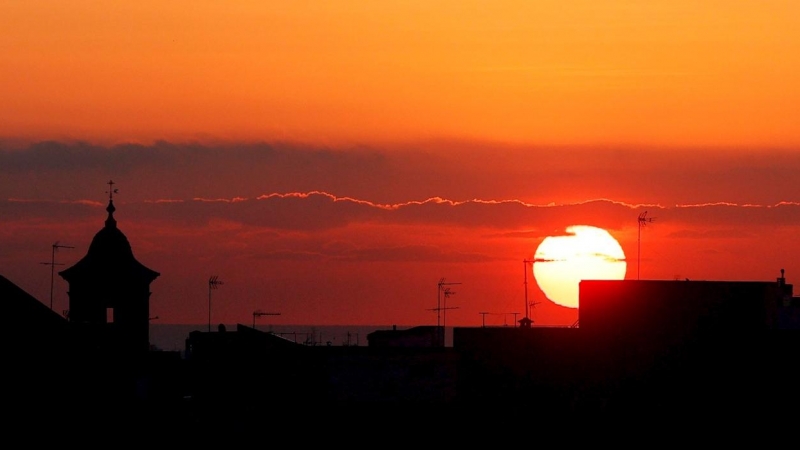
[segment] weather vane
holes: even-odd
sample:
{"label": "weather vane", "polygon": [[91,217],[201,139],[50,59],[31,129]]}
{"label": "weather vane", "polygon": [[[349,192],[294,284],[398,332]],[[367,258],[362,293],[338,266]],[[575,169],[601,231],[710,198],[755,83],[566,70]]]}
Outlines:
{"label": "weather vane", "polygon": [[113,180],[108,180],[110,181],[106,183],[109,185],[109,189],[107,192],[109,195],[109,200],[112,201],[113,201],[113,195],[114,193],[118,193],[118,189],[112,187],[115,183],[114,184]]}

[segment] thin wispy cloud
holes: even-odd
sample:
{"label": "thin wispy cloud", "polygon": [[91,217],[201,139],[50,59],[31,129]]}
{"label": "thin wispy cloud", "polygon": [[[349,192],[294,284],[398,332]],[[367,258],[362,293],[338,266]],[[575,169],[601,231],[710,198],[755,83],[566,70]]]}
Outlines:
{"label": "thin wispy cloud", "polygon": [[[488,199],[455,200],[439,197],[393,203],[384,203],[319,191],[262,194],[254,198],[239,196],[228,198],[155,199],[138,202],[117,201],[117,216],[135,220],[176,221],[176,224],[199,225],[218,219],[260,227],[309,231],[342,227],[350,223],[403,224],[433,225],[463,228],[477,227],[498,230],[497,236],[519,236],[557,233],[567,225],[584,224],[619,229],[636,226],[635,217],[645,208],[655,220],[652,226],[691,227],[700,225],[730,228],[738,224],[750,226],[791,225],[800,220],[800,204],[796,202],[783,202],[767,205],[739,204],[732,202],[718,202],[667,207],[652,205],[642,206],[607,199],[558,204],[538,205],[514,199]],[[71,201],[10,198],[0,204],[6,220],[49,216],[85,218],[97,215],[97,210],[106,206],[102,202],[83,199]]]}

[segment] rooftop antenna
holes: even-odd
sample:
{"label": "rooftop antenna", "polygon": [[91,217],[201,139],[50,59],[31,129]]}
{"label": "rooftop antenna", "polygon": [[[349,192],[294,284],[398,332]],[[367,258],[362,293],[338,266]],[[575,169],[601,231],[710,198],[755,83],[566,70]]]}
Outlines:
{"label": "rooftop antenna", "polygon": [[218,279],[218,276],[211,276],[208,281],[209,290],[208,311],[208,331],[211,332],[211,291],[218,288],[218,286],[224,284],[221,280]]}
{"label": "rooftop antenna", "polygon": [[440,323],[440,315],[441,311],[446,309],[442,307],[441,295],[446,289],[448,293],[446,297],[456,292],[450,292],[449,288],[445,288],[445,286],[454,285],[460,285],[460,282],[447,282],[443,276],[439,281],[437,287],[437,327],[444,325]]}
{"label": "rooftop antenna", "polygon": [[[446,327],[446,310],[451,309],[458,309],[458,307],[447,307],[446,304],[446,299],[455,294],[455,292],[452,292],[450,288],[446,287],[443,291],[443,296],[444,300],[443,305],[444,305],[442,309],[444,310],[443,315],[442,328]],[[461,284],[459,283],[452,283],[455,284]]]}
{"label": "rooftop antenna", "polygon": [[256,310],[252,313],[253,315],[253,328],[255,328],[256,322],[256,317],[260,316],[275,315],[280,315],[280,313],[275,313],[265,312],[260,310]]}
{"label": "rooftop antenna", "polygon": [[[450,306],[452,307],[429,308],[425,310],[432,311],[442,311],[450,309],[459,309],[459,307],[454,307]],[[452,292],[449,294],[454,294],[454,292]]]}
{"label": "rooftop antenna", "polygon": [[491,314],[488,312],[479,312],[480,315],[482,315],[482,327],[485,328],[485,317],[487,314]]}
{"label": "rooftop antenna", "polygon": [[51,262],[42,262],[39,264],[51,266],[51,274],[50,305],[50,309],[53,310],[53,302],[54,280],[54,267],[57,265],[63,265],[65,264],[55,262],[55,254],[58,248],[66,248],[73,249],[74,247],[70,246],[62,245],[57,241],[52,245]]}
{"label": "rooftop antenna", "polygon": [[[447,282],[443,276],[439,281],[437,285],[437,327],[441,326],[440,325],[440,313],[442,309],[441,303],[441,293],[446,289],[449,293],[449,289],[444,286],[455,285],[460,285],[460,282]],[[455,294],[453,292],[449,294]]]}
{"label": "rooftop antenna", "polygon": [[529,318],[529,308],[530,306],[528,300],[528,285],[527,278],[528,268],[528,264],[531,264],[531,268],[534,261],[533,260],[523,259],[524,269],[524,277],[525,299],[525,318]]}
{"label": "rooftop antenna", "polygon": [[637,220],[638,222],[638,239],[637,262],[637,280],[640,279],[640,265],[641,243],[641,231],[644,226],[648,223],[652,223],[655,218],[647,218],[647,211],[645,211],[639,215]]}
{"label": "rooftop antenna", "polygon": [[[531,312],[531,317],[532,315],[532,311],[535,307],[536,305],[542,303],[540,302],[534,301],[527,304],[530,306]],[[532,318],[531,321],[532,322],[533,322]]]}
{"label": "rooftop antenna", "polygon": [[[431,308],[427,310],[440,312],[445,311],[449,309],[459,309],[459,307],[452,307],[443,306],[445,307]],[[444,326],[444,320],[441,326],[437,326],[436,331],[437,329],[437,338],[441,339],[441,333]],[[444,291],[444,297],[446,298],[455,293],[450,291],[448,287]]]}
{"label": "rooftop antenna", "polygon": [[507,326],[507,319],[509,315],[513,315],[515,319],[515,328],[516,326],[516,316],[520,314],[521,313],[515,312],[496,313],[490,312],[478,312],[483,316],[483,320],[482,325],[485,329],[485,316],[488,315],[492,315],[503,316],[503,327]]}

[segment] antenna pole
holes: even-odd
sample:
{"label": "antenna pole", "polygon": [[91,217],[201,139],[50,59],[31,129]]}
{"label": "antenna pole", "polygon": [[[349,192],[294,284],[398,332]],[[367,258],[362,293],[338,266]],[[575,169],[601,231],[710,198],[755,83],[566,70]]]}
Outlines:
{"label": "antenna pole", "polygon": [[523,259],[524,269],[524,277],[525,299],[525,318],[529,318],[529,312],[528,291],[527,273],[528,268],[528,264],[533,264],[534,260]]}
{"label": "antenna pole", "polygon": [[436,286],[436,333],[438,334],[440,329],[444,326],[444,323],[440,321],[441,315],[442,310],[448,309],[442,307],[442,292],[445,292],[445,305],[447,301],[447,297],[451,294],[455,294],[455,292],[450,292],[450,288],[443,287],[462,283],[457,283],[445,281],[443,276],[439,281]]}
{"label": "antenna pole", "polygon": [[211,332],[211,291],[218,288],[218,286],[224,283],[218,279],[218,276],[211,276],[208,281],[209,288],[208,303],[208,332]]}
{"label": "antenna pole", "polygon": [[445,281],[445,278],[440,278],[440,279],[437,285],[437,309],[436,307],[437,315],[437,330],[440,325],[441,309],[441,299],[440,301],[442,286]]}
{"label": "antenna pole", "polygon": [[[450,292],[450,288],[445,288],[444,291],[444,305],[442,309],[444,310],[443,315],[442,327],[445,328],[446,326],[446,310],[451,309],[456,309],[459,307],[447,307],[446,304],[446,299],[451,295],[456,293],[451,291]],[[454,284],[461,284],[459,283],[451,283]]]}
{"label": "antenna pole", "polygon": [[[444,286],[455,285],[460,285],[460,282],[446,282],[445,278],[441,278],[438,283],[437,296],[437,330],[440,325],[439,320],[439,315],[442,310],[446,310],[446,300],[451,294],[455,294],[455,292],[451,292],[449,288],[445,288]],[[441,302],[441,294],[444,293],[444,307],[442,307]],[[444,312],[445,316],[442,320],[441,326],[445,326],[444,320],[446,320],[446,311]]]}
{"label": "antenna pole", "polygon": [[255,329],[256,322],[256,318],[257,316],[274,315],[280,315],[280,313],[276,313],[264,312],[260,310],[257,310],[253,312],[253,328]]}
{"label": "antenna pole", "polygon": [[57,241],[52,245],[51,262],[47,263],[41,263],[39,264],[47,265],[51,266],[51,275],[50,298],[50,308],[52,311],[53,307],[54,281],[54,267],[57,265],[65,265],[63,264],[55,262],[55,254],[58,248],[68,248],[72,249],[72,246],[60,245]]}
{"label": "antenna pole", "polygon": [[637,220],[638,224],[638,238],[637,261],[637,280],[640,279],[640,265],[641,243],[641,231],[644,226],[649,222],[653,222],[654,218],[646,218],[647,212],[645,211],[639,215]]}

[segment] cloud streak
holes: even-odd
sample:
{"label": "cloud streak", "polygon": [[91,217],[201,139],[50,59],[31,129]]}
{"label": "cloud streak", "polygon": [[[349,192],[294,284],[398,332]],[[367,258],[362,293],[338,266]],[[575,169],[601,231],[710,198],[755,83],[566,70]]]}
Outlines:
{"label": "cloud streak", "polygon": [[[701,230],[710,227],[733,229],[737,227],[792,226],[800,224],[800,202],[785,202],[769,205],[738,204],[730,202],[671,206],[637,205],[603,199],[569,204],[536,205],[518,200],[452,200],[439,197],[395,203],[382,203],[319,191],[262,194],[254,198],[237,197],[208,199],[202,198],[143,201],[139,203],[117,202],[117,216],[133,220],[169,222],[184,226],[202,226],[217,219],[250,226],[284,230],[307,231],[334,229],[357,223],[442,226],[460,228],[486,228],[510,236],[524,237],[526,233],[552,233],[569,225],[586,224],[613,229],[636,227],[635,217],[646,208],[652,218],[657,219],[650,227],[668,225],[671,229],[686,227]],[[100,202],[82,199],[71,201],[47,201],[12,198],[0,202],[0,213],[4,221],[38,219],[81,220],[99,216],[104,205]],[[674,236],[691,236],[685,231]]]}

